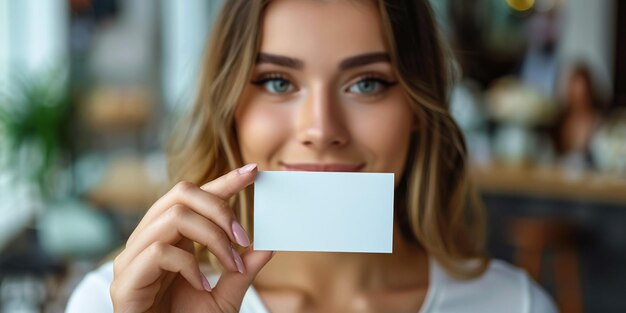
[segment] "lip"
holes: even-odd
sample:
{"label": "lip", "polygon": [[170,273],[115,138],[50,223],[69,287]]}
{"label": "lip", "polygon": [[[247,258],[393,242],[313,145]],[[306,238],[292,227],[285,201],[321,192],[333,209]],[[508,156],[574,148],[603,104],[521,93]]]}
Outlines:
{"label": "lip", "polygon": [[288,171],[306,171],[329,172],[357,172],[361,170],[365,165],[365,163],[288,163],[280,162],[280,165]]}

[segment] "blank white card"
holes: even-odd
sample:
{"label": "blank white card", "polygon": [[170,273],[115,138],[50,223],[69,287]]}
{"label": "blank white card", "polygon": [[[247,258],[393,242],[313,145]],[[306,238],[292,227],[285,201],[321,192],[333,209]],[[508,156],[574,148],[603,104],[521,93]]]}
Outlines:
{"label": "blank white card", "polygon": [[381,253],[391,253],[393,240],[394,173],[295,172],[291,171],[260,171],[254,183],[254,250],[295,251],[358,252]]}

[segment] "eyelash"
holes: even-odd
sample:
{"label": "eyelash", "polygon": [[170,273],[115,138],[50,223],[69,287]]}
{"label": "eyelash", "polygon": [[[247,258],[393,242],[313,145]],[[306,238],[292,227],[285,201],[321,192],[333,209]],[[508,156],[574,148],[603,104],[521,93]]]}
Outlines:
{"label": "eyelash", "polygon": [[[347,89],[359,82],[369,80],[374,81],[382,85],[382,90],[371,95],[365,95],[368,96],[375,96],[385,91],[389,88],[397,84],[397,82],[387,80],[383,78],[376,74],[370,73],[366,73],[359,78],[354,84],[350,85]],[[269,81],[276,80],[283,80],[291,84],[290,80],[287,77],[280,73],[269,73],[263,75],[259,78],[255,80],[251,81],[251,83],[258,86],[262,86]]]}
{"label": "eyelash", "polygon": [[283,80],[288,82],[291,83],[287,77],[279,73],[269,73],[267,74],[261,75],[261,77],[255,80],[251,81],[252,84],[259,86],[261,86],[267,82],[273,80]]}

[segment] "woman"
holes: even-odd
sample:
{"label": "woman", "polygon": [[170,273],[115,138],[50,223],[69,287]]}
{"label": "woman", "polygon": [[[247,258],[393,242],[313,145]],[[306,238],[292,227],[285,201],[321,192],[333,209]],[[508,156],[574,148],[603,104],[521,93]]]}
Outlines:
{"label": "woman", "polygon": [[[228,0],[218,19],[206,54],[198,100],[171,150],[172,178],[180,182],[150,208],[115,261],[90,274],[76,290],[68,306],[68,312],[90,311],[102,307],[102,312],[276,312],[320,311],[326,312],[554,312],[551,301],[524,273],[499,261],[487,262],[483,242],[483,213],[475,201],[468,201],[469,189],[466,179],[465,148],[461,135],[447,112],[446,97],[449,85],[447,59],[439,41],[430,9],[425,0],[398,1]],[[396,211],[393,254],[313,253],[254,251],[251,247],[251,203],[249,185],[253,183],[258,170],[334,170],[350,168],[355,171],[396,173]],[[224,270],[217,275],[204,271],[194,255],[193,241],[207,248]]]}
{"label": "woman", "polygon": [[567,166],[586,168],[594,165],[589,146],[594,135],[601,126],[603,117],[603,105],[597,92],[590,69],[583,63],[576,63],[565,78],[564,91],[561,112],[557,118],[552,131],[555,148],[559,161]]}

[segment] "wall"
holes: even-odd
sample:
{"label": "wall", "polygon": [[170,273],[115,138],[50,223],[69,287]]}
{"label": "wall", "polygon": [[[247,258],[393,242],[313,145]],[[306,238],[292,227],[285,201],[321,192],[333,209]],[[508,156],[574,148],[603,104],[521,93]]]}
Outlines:
{"label": "wall", "polygon": [[581,60],[588,63],[591,67],[601,93],[607,99],[612,95],[613,87],[614,41],[616,4],[614,0],[567,0],[563,20],[563,26],[559,49],[559,58],[565,64]]}

